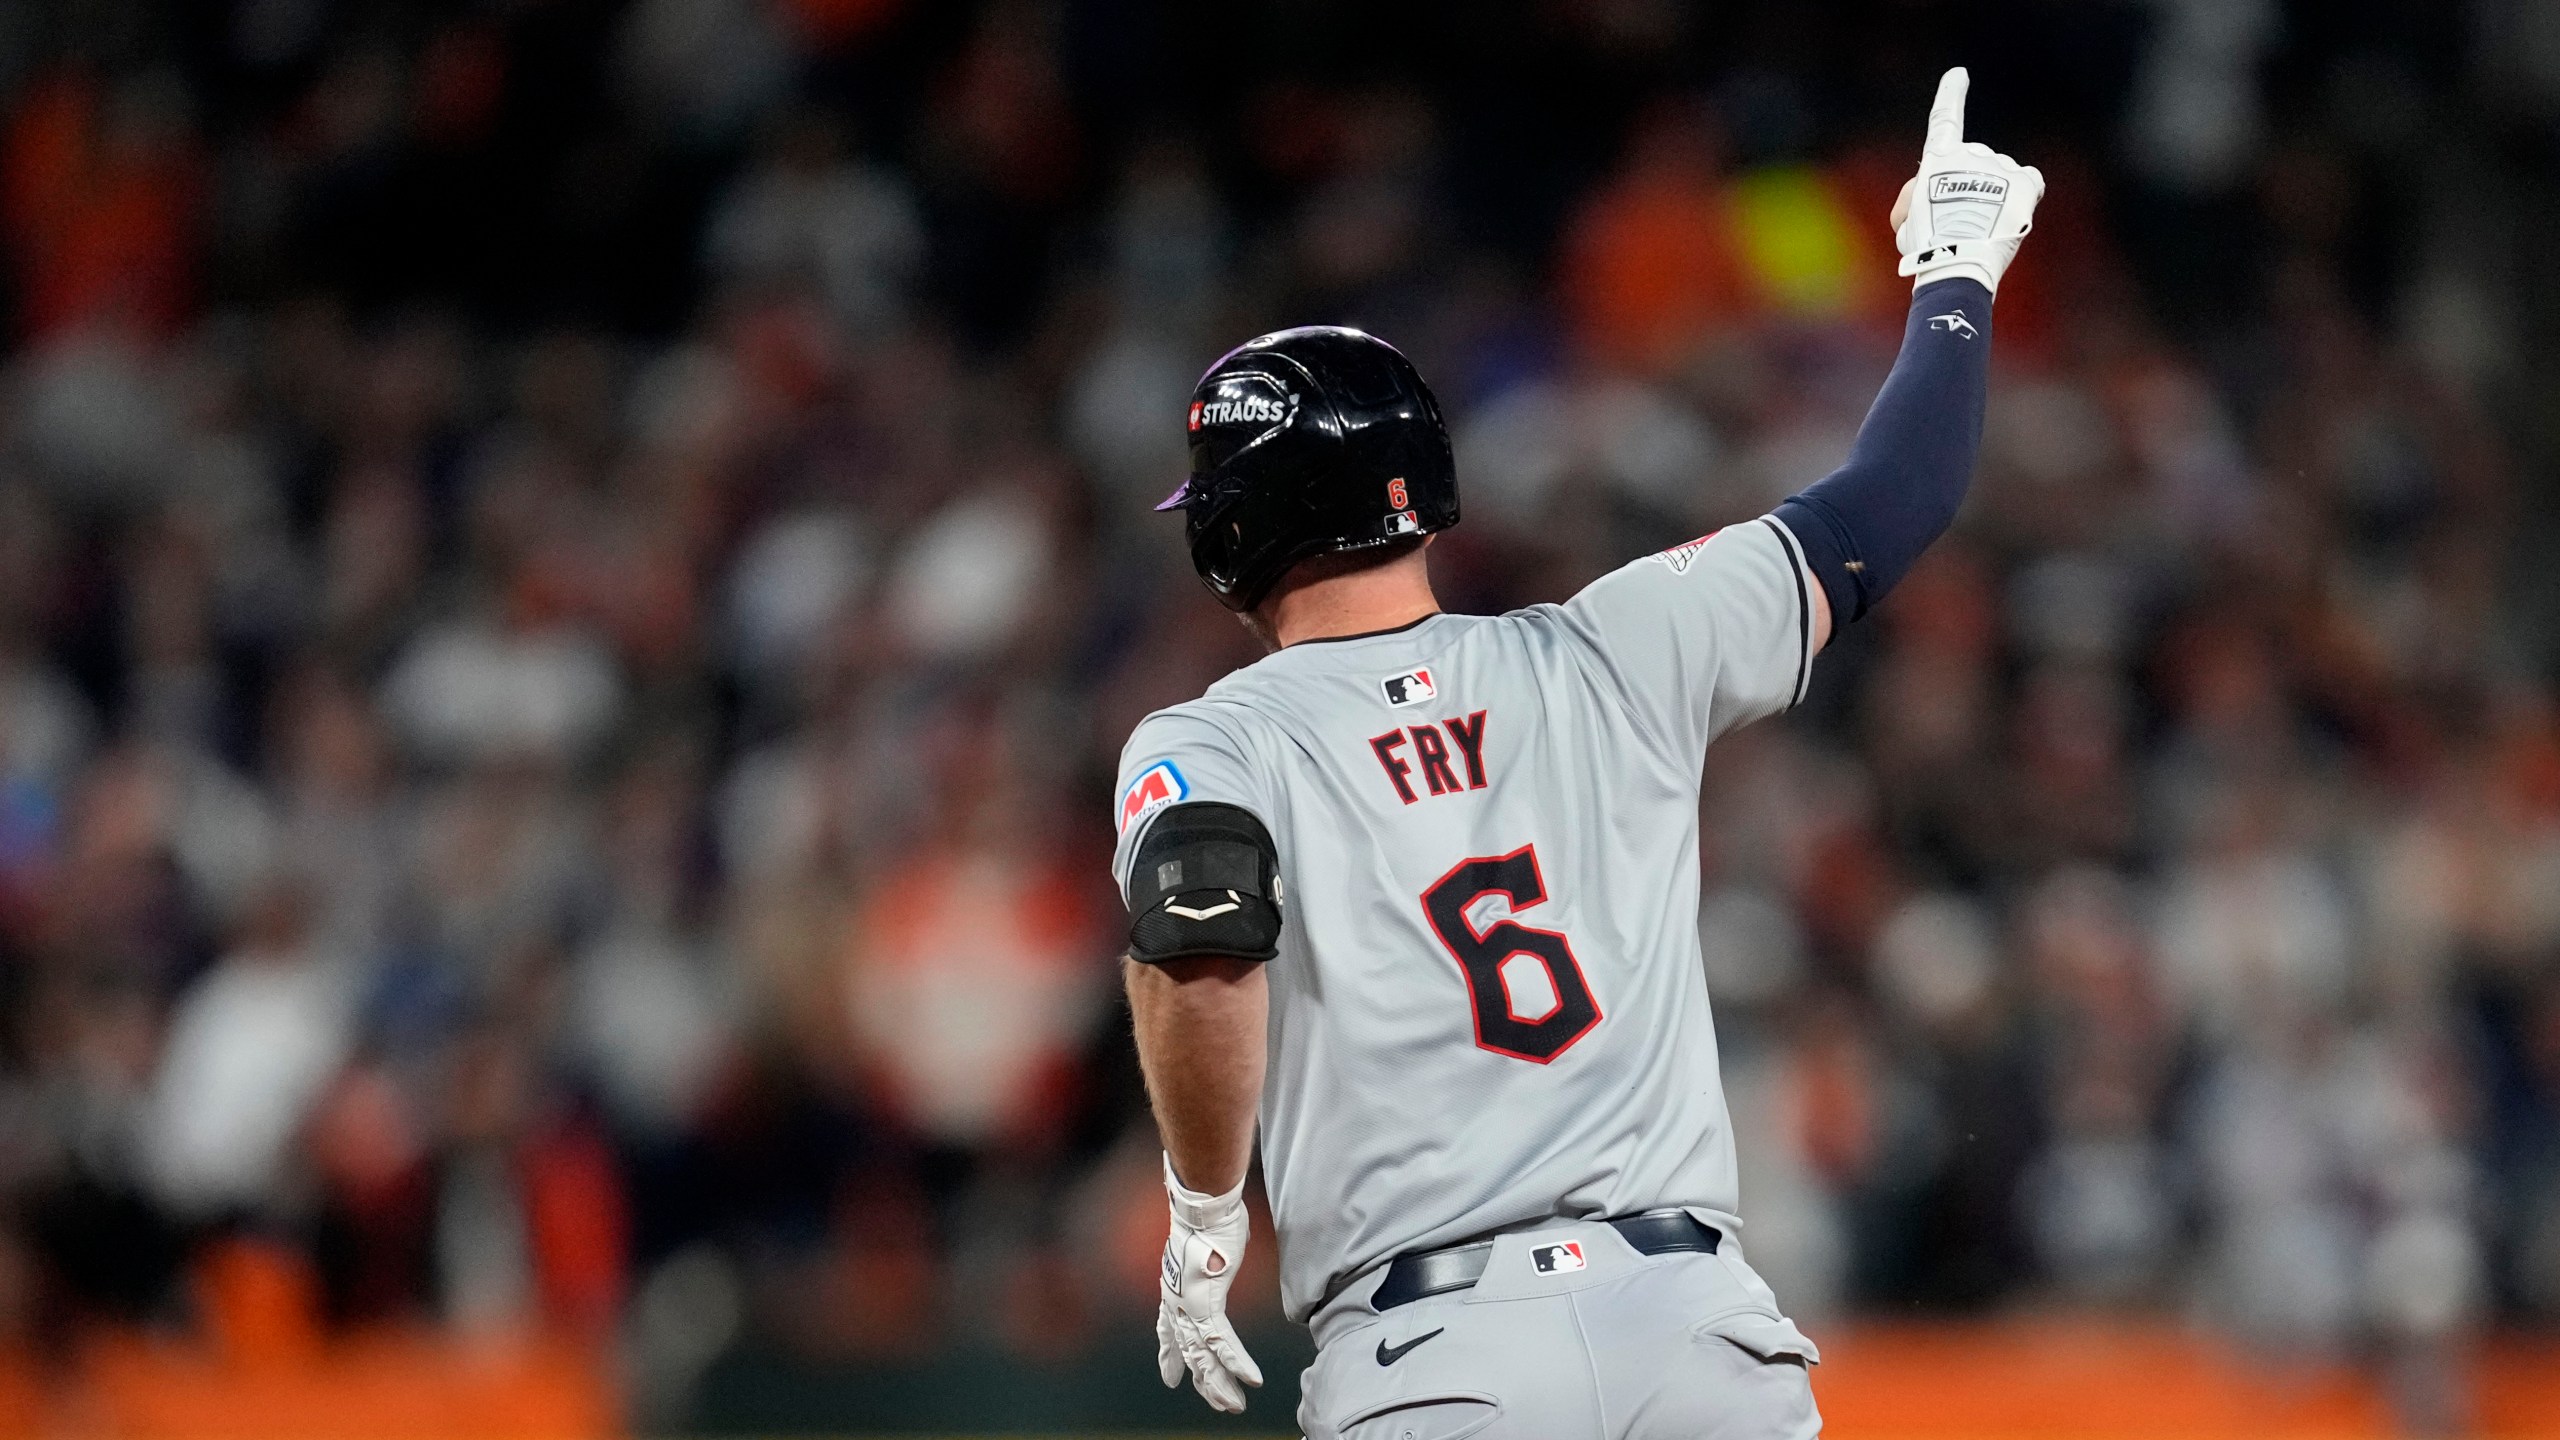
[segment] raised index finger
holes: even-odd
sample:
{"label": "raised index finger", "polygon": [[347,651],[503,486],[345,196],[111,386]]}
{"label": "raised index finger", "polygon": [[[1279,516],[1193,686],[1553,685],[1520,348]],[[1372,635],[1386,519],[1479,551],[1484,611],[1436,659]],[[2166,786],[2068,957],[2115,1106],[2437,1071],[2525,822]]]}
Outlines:
{"label": "raised index finger", "polygon": [[1932,151],[1953,149],[1963,142],[1965,105],[1969,87],[1969,73],[1963,66],[1948,69],[1941,78],[1931,110],[1925,147]]}

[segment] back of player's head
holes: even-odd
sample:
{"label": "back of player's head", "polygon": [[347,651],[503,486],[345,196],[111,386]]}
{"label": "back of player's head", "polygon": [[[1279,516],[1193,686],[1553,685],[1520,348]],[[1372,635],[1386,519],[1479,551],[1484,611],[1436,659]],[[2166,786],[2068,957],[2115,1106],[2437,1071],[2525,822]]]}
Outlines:
{"label": "back of player's head", "polygon": [[1182,508],[1194,566],[1214,596],[1233,610],[1251,610],[1292,565],[1311,556],[1388,546],[1454,526],[1459,514],[1452,446],[1436,399],[1411,362],[1391,345],[1353,328],[1318,326],[1279,331],[1247,342],[1212,364],[1195,389],[1188,413],[1190,479],[1159,509]]}

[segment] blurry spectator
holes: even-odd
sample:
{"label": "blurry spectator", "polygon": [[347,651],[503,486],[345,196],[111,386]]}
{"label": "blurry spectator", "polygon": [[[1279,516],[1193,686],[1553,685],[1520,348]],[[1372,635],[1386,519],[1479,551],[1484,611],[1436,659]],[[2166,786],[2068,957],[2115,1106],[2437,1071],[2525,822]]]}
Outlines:
{"label": "blurry spectator", "polygon": [[2152,0],[2153,27],[2128,120],[2128,137],[2135,162],[2146,174],[2172,188],[2210,192],[2238,182],[2252,158],[2264,125],[2249,73],[2273,42],[2281,24],[2280,7],[2264,0]]}
{"label": "blurry spectator", "polygon": [[420,755],[447,762],[477,758],[576,759],[602,740],[620,705],[619,681],[609,657],[587,637],[565,627],[513,629],[468,622],[422,633],[385,683],[384,704],[393,722]]}
{"label": "blurry spectator", "polygon": [[1636,128],[1619,175],[1589,201],[1568,241],[1561,286],[1581,337],[1598,357],[1620,364],[1650,369],[1676,364],[1705,336],[1748,319],[1753,303],[1733,232],[1732,202],[1722,183],[1722,137],[1702,107],[1665,103],[1644,118]]}
{"label": "blurry spectator", "polygon": [[646,113],[678,130],[685,139],[698,144],[726,139],[742,130],[784,90],[793,58],[767,7],[743,0],[643,0],[624,11],[617,58],[624,82]]}
{"label": "blurry spectator", "polygon": [[804,289],[822,298],[836,321],[859,333],[893,328],[905,319],[910,290],[922,268],[924,241],[921,219],[903,181],[892,172],[844,158],[841,140],[826,116],[803,112],[785,120],[768,143],[769,156],[761,166],[742,177],[712,217],[706,241],[712,272],[730,284],[768,290]]}
{"label": "blurry spectator", "polygon": [[1718,436],[1708,422],[1664,389],[1631,381],[1595,380],[1580,384],[1535,381],[1511,387],[1467,416],[1455,440],[1470,483],[1468,499],[1484,505],[1495,521],[1531,533],[1572,507],[1602,497],[1644,509],[1670,529],[1690,534],[1714,517],[1734,513],[1752,502],[1720,460]]}
{"label": "blurry spectator", "polygon": [[2332,1014],[2345,998],[2353,981],[2346,911],[2330,877],[2312,857],[2282,843],[2282,791],[2243,783],[2221,794],[2195,857],[2166,887],[2161,939],[2166,978],[2201,1021],[2233,1037],[2287,1028]]}
{"label": "blurry spectator", "polygon": [[617,1124],[644,1140],[665,1140],[695,1123],[732,1045],[735,981],[697,929],[704,917],[696,889],[697,798],[689,768],[675,756],[659,756],[634,766],[611,797],[604,835],[607,895],[592,938],[571,964],[564,1024]]}
{"label": "blurry spectator", "polygon": [[880,874],[848,924],[844,999],[852,1030],[891,1109],[929,1142],[972,1151],[1048,1143],[1069,1102],[1073,1059],[1102,1007],[1110,971],[1097,961],[1097,920],[1087,908],[1088,889],[1047,835],[1050,807],[1012,747],[1026,742],[1001,735],[986,718],[956,718],[927,751],[934,788],[926,842]]}
{"label": "blurry spectator", "polygon": [[960,659],[986,655],[1010,641],[1031,619],[1050,564],[1048,525],[1034,498],[1019,491],[993,491],[951,502],[912,534],[888,576],[887,617],[899,637],[925,659]]}
{"label": "blurry spectator", "polygon": [[752,686],[777,696],[793,696],[816,650],[852,619],[857,601],[864,596],[874,562],[870,540],[858,515],[835,510],[812,510],[778,515],[741,546],[729,584],[730,652]]}
{"label": "blurry spectator", "polygon": [[145,1163],[156,1194],[175,1211],[193,1217],[220,1218],[260,1209],[280,1192],[283,1167],[306,1118],[350,1044],[350,968],[345,958],[311,950],[309,902],[297,886],[275,882],[265,887],[246,917],[235,949],[200,978],[176,1006],[145,1124]]}
{"label": "blurry spectator", "polygon": [[2171,1270],[2178,1219],[2173,1160],[2157,1138],[2172,1048],[2148,942],[2124,885],[2102,870],[2062,870],[2043,882],[2022,907],[2019,941],[2036,1002],[2033,1012],[2053,1139],[2022,1180],[2018,1201],[2049,1282],[2065,1294],[2116,1303],[2153,1298]]}
{"label": "blurry spectator", "polygon": [[1184,406],[1226,300],[1231,222],[1192,145],[1172,137],[1152,137],[1135,146],[1110,215],[1107,245],[1114,322],[1085,355],[1067,390],[1061,425],[1078,459],[1097,477],[1109,498],[1104,508],[1121,526],[1178,484],[1188,462],[1183,432],[1148,420]]}
{"label": "blurry spectator", "polygon": [[168,74],[137,75],[109,88],[66,68],[17,96],[0,150],[0,210],[6,217],[22,303],[21,333],[49,338],[86,327],[135,336],[165,335],[185,319],[192,299],[194,228],[203,180],[182,94]]}

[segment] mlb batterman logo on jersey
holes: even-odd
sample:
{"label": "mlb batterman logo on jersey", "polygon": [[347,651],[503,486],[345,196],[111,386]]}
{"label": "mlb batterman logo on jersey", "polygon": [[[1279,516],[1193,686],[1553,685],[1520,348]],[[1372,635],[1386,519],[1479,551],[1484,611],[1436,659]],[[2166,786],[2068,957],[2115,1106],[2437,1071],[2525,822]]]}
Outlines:
{"label": "mlb batterman logo on jersey", "polygon": [[1436,688],[1429,668],[1421,668],[1383,679],[1382,686],[1386,700],[1390,706],[1399,708],[1436,699]]}
{"label": "mlb batterman logo on jersey", "polygon": [[1140,773],[1123,793],[1118,813],[1118,831],[1125,835],[1135,823],[1158,810],[1180,802],[1188,796],[1190,788],[1178,767],[1170,759],[1156,761]]}

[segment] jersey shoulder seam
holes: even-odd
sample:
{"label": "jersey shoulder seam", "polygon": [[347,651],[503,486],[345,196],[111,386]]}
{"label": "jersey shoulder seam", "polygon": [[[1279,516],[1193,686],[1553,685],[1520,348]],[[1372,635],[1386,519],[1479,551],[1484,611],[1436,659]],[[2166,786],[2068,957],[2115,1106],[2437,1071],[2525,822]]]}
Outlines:
{"label": "jersey shoulder seam", "polygon": [[1507,613],[1503,618],[1554,625],[1563,630],[1575,654],[1574,666],[1586,682],[1607,690],[1609,706],[1623,715],[1646,742],[1648,748],[1676,775],[1683,776],[1694,786],[1704,756],[1699,756],[1697,765],[1683,765],[1678,750],[1657,728],[1641,707],[1628,698],[1632,689],[1616,676],[1617,664],[1585,621],[1573,614],[1569,604],[1550,602]]}
{"label": "jersey shoulder seam", "polygon": [[[1237,699],[1205,695],[1164,707],[1144,716],[1131,731],[1132,740],[1149,724],[1163,717],[1194,721],[1213,730],[1233,752],[1236,760],[1258,785],[1269,785],[1261,750],[1250,728],[1254,722],[1268,723],[1266,718],[1254,716],[1252,706]],[[1263,795],[1255,796],[1256,804],[1246,807],[1267,825],[1273,822]]]}

